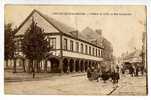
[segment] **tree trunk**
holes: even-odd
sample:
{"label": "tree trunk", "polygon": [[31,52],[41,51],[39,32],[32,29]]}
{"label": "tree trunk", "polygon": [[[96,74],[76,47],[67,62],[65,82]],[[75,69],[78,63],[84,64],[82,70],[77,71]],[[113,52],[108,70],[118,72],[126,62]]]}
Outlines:
{"label": "tree trunk", "polygon": [[25,59],[21,60],[23,61],[23,72],[26,72],[25,65]]}
{"label": "tree trunk", "polygon": [[32,60],[29,59],[28,62],[28,72],[31,73],[32,71]]}
{"label": "tree trunk", "polygon": [[40,66],[40,72],[42,72],[43,66],[43,61],[41,59]]}
{"label": "tree trunk", "polygon": [[13,73],[16,73],[16,59],[14,59],[14,62]]}
{"label": "tree trunk", "polygon": [[37,62],[37,71],[38,73],[41,72],[40,65],[40,63],[41,65],[40,60],[36,60]]}
{"label": "tree trunk", "polygon": [[6,64],[6,70],[8,67],[8,60],[5,60]]}
{"label": "tree trunk", "polygon": [[35,60],[35,64],[34,64],[36,67],[36,72],[39,73],[38,64],[38,60]]}
{"label": "tree trunk", "polygon": [[35,78],[35,68],[33,64],[34,60],[31,60],[31,66],[32,70],[33,78]]}
{"label": "tree trunk", "polygon": [[31,60],[31,68],[33,73],[35,71],[34,66],[34,62],[33,64],[34,60]]}

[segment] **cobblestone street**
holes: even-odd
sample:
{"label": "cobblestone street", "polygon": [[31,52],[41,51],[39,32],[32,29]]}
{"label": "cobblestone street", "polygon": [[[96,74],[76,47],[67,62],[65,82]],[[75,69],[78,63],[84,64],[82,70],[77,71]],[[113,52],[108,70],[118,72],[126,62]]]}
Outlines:
{"label": "cobblestone street", "polygon": [[119,82],[119,87],[113,91],[113,86],[111,81],[110,80],[105,83],[104,84],[102,80],[98,82],[94,81],[89,81],[87,78],[85,73],[77,73],[75,74],[67,74],[59,76],[60,75],[52,76],[49,79],[48,77],[44,79],[33,80],[13,82],[5,82],[5,93],[8,94],[36,94],[54,95],[145,95],[146,93],[146,77],[131,77],[127,75],[126,76],[122,76]]}
{"label": "cobblestone street", "polygon": [[135,96],[142,95],[140,96],[145,95],[146,95],[146,77],[142,76],[144,77],[139,76],[141,77],[127,77],[120,82],[119,87],[120,88],[115,89],[117,90],[113,92],[112,95],[137,95]]}

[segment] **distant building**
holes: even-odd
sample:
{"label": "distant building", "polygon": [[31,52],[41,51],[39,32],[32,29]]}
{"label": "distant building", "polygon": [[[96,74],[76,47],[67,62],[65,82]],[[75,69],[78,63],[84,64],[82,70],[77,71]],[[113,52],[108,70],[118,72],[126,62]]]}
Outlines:
{"label": "distant building", "polygon": [[133,63],[140,62],[141,64],[142,60],[142,56],[141,58],[142,51],[137,49],[136,50],[130,53],[123,54],[122,61],[122,63],[126,62]]}
{"label": "distant building", "polygon": [[[51,49],[47,57],[47,59],[43,59],[41,62],[41,69],[50,72],[65,72],[63,73],[70,72],[84,72],[86,71],[88,67],[94,66],[98,66],[103,60],[102,55],[102,50],[103,50],[101,45],[94,43],[84,38],[81,33],[78,33],[78,31],[54,19],[45,15],[40,12],[36,10],[33,10],[31,13],[19,27],[15,36],[15,39],[17,48],[15,56],[17,58],[13,60],[16,60],[17,68],[21,68],[23,66],[28,66],[29,62],[25,57],[21,50],[21,43],[25,32],[29,27],[32,22],[32,18],[37,24],[37,25],[43,29],[44,29],[46,39],[49,41],[49,45],[52,46],[53,49]],[[28,69],[29,71],[28,67],[25,67],[27,71]]]}

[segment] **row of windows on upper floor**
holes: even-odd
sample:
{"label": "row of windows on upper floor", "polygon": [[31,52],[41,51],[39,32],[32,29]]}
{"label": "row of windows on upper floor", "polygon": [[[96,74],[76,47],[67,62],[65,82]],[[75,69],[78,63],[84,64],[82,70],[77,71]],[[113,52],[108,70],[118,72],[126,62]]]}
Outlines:
{"label": "row of windows on upper floor", "polygon": [[[48,46],[52,48],[50,49],[56,49],[56,38],[49,38],[46,40],[50,43],[49,44]],[[15,43],[16,49],[17,52],[21,51],[22,45],[22,39],[16,39]]]}
{"label": "row of windows on upper floor", "polygon": [[[69,41],[70,45],[69,45],[68,44],[68,40],[69,39],[65,38],[63,40],[63,48],[64,50],[68,50],[77,52],[81,53],[95,56],[99,56],[100,58],[101,54],[101,49],[99,48],[93,47],[89,45],[83,43],[77,42],[79,41],[74,42],[73,40],[69,40],[70,42]],[[68,49],[68,45],[69,47]]]}
{"label": "row of windows on upper floor", "polygon": [[[68,39],[66,38],[64,38],[63,43],[63,48],[64,50],[68,50],[77,52],[85,54],[87,54],[95,56],[99,56],[100,58],[101,54],[101,49],[95,47],[89,46],[86,44],[84,46],[84,43],[76,42],[75,42],[72,40],[70,40],[70,48],[68,48]],[[50,37],[46,40],[50,43],[49,44],[48,46],[53,48],[51,49],[56,49],[56,38],[55,37],[51,38]],[[21,41],[16,41],[17,49],[16,51],[21,51]],[[75,45],[75,49],[74,47]]]}

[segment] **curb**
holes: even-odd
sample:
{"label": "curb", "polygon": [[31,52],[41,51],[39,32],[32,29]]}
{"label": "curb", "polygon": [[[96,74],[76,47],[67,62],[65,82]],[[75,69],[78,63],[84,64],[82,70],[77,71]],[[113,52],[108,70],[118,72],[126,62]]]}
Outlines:
{"label": "curb", "polygon": [[83,76],[87,75],[85,74],[80,74],[76,75],[72,75],[71,77]]}
{"label": "curb", "polygon": [[110,91],[107,95],[111,95],[114,91],[116,91],[119,86]]}

